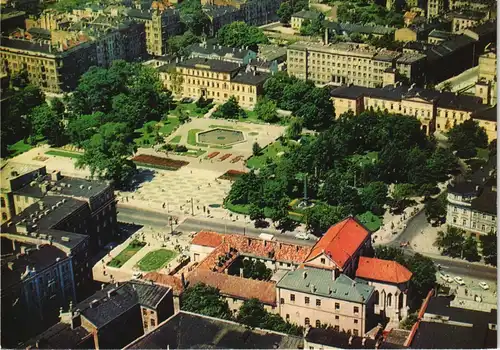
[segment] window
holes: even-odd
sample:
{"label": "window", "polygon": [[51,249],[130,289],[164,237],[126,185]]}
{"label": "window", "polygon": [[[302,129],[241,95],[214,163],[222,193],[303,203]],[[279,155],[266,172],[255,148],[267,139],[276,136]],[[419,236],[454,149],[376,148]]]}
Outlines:
{"label": "window", "polygon": [[353,329],[353,334],[354,336],[358,336],[359,335],[359,331],[357,329]]}
{"label": "window", "polygon": [[354,310],[354,314],[358,314],[359,312],[359,307],[356,306],[352,309]]}
{"label": "window", "polygon": [[156,325],[155,320],[156,319],[151,319],[150,322],[151,326],[154,327]]}
{"label": "window", "polygon": [[309,297],[305,297],[305,303],[307,306],[310,302],[310,298]]}
{"label": "window", "polygon": [[315,324],[316,328],[320,328],[321,327],[321,323],[320,320],[316,320]]}
{"label": "window", "polygon": [[296,295],[292,294],[290,296],[290,301],[294,302],[295,300],[295,296]]}
{"label": "window", "polygon": [[[320,262],[321,260],[321,264],[325,264],[326,262],[325,258],[321,258]],[[350,105],[350,102],[349,103]]]}
{"label": "window", "polygon": [[339,326],[337,325],[335,326],[334,327],[334,331],[339,332]]}
{"label": "window", "polygon": [[284,304],[285,303],[284,298],[280,298],[280,304]]}
{"label": "window", "polygon": [[340,310],[340,304],[339,303],[335,303],[335,310]]}
{"label": "window", "polygon": [[388,294],[387,299],[387,304],[388,306],[392,306],[392,294]]}
{"label": "window", "polygon": [[316,299],[316,306],[321,306],[321,300],[320,299]]}
{"label": "window", "polygon": [[6,207],[6,203],[4,198],[2,196],[0,199],[1,206],[2,208]]}
{"label": "window", "polygon": [[335,320],[339,320],[339,315],[335,315]]}
{"label": "window", "polygon": [[288,320],[289,322],[290,317],[289,313],[288,315],[287,313],[285,318],[287,322]]}
{"label": "window", "polygon": [[304,322],[306,326],[310,325],[310,319],[306,317],[305,320],[305,322]]}
{"label": "window", "polygon": [[354,322],[354,324],[358,324],[359,322],[359,320],[355,319]]}

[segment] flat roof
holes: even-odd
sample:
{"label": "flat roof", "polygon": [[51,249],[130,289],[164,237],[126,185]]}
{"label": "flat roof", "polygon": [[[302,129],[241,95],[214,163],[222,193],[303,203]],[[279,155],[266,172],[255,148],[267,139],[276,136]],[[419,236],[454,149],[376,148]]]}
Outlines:
{"label": "flat roof", "polygon": [[[368,58],[373,58],[377,53],[377,49],[371,46],[365,44],[361,44],[349,42],[343,42],[332,44],[325,45],[325,44],[300,41],[289,46],[288,45],[288,49],[297,50],[303,50],[321,52],[333,54],[337,54],[363,57]],[[385,50],[388,52],[390,50]]]}
{"label": "flat roof", "polygon": [[188,68],[193,68],[222,73],[232,73],[240,69],[242,67],[237,63],[224,61],[216,59],[209,59],[197,57],[189,58],[189,59],[178,62],[176,66]]}
{"label": "flat roof", "polygon": [[45,166],[34,165],[8,161],[2,165],[0,172],[0,185],[3,190],[10,190],[10,180],[17,177],[36,170],[44,168]]}
{"label": "flat roof", "polygon": [[76,327],[72,329],[70,324],[59,322],[42,333],[24,343],[23,347],[31,346],[35,348],[38,343],[38,348],[51,349],[63,349],[80,348],[79,345],[89,340],[90,341],[89,346],[93,346],[93,338],[90,332],[81,326]]}
{"label": "flat roof", "polygon": [[303,348],[303,338],[266,330],[258,329],[251,329],[244,325],[233,322],[192,313],[184,311],[180,312],[163,322],[155,329],[126,346],[125,349],[163,349],[167,348],[184,349],[192,348],[205,349],[271,349],[275,348],[288,349],[294,349]]}

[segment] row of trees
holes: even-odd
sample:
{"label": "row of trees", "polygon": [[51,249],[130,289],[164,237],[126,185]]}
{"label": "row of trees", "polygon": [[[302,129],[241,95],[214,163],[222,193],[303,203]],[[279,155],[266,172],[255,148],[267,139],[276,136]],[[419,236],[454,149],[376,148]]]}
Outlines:
{"label": "row of trees", "polygon": [[[462,258],[471,261],[480,261],[480,255],[478,249],[478,243],[472,235],[467,235],[465,231],[456,227],[448,226],[446,231],[439,231],[435,242],[441,251],[443,255],[449,256],[453,258]],[[487,235],[481,237],[479,241],[480,245],[485,261],[490,264],[496,265],[496,235],[492,232]]]}
{"label": "row of trees", "polygon": [[280,8],[278,9],[277,14],[279,16],[281,24],[287,24],[291,21],[291,16],[295,13],[305,9],[308,9],[309,5],[307,0],[296,0],[294,1],[287,1],[283,2],[280,4]]}
{"label": "row of trees", "polygon": [[294,335],[302,335],[302,328],[283,320],[279,315],[270,313],[264,309],[264,305],[257,299],[246,300],[240,308],[239,312],[235,316],[231,311],[227,302],[220,294],[219,289],[200,283],[188,288],[183,292],[182,309],[188,311],[202,314],[213,317],[237,321],[251,327],[258,327]]}

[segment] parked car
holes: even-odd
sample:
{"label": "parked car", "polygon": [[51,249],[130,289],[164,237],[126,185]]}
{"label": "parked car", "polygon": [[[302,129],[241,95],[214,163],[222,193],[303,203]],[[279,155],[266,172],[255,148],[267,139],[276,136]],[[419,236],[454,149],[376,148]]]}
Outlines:
{"label": "parked car", "polygon": [[133,276],[134,279],[138,279],[142,277],[144,275],[140,272],[135,272],[134,271]]}
{"label": "parked car", "polygon": [[482,289],[487,290],[489,289],[489,285],[487,283],[483,282],[479,282],[479,285]]}
{"label": "parked car", "polygon": [[309,236],[307,233],[299,233],[295,235],[295,238],[305,240],[309,240],[310,237]]}
{"label": "parked car", "polygon": [[454,281],[452,277],[449,275],[445,273],[441,272],[440,271],[439,276],[440,278],[449,283],[452,283]]}
{"label": "parked car", "polygon": [[461,285],[465,285],[465,283],[463,279],[461,277],[457,276],[455,278],[454,276],[454,280],[457,284]]}

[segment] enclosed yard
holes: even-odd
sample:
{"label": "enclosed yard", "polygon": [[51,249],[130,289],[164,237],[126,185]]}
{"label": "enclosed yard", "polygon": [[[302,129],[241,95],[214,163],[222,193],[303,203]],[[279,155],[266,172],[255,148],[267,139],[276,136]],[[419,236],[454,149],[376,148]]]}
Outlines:
{"label": "enclosed yard", "polygon": [[143,258],[139,261],[137,265],[141,271],[152,271],[157,270],[165,266],[169,262],[177,256],[177,253],[173,251],[165,249],[160,249],[149,253]]}

